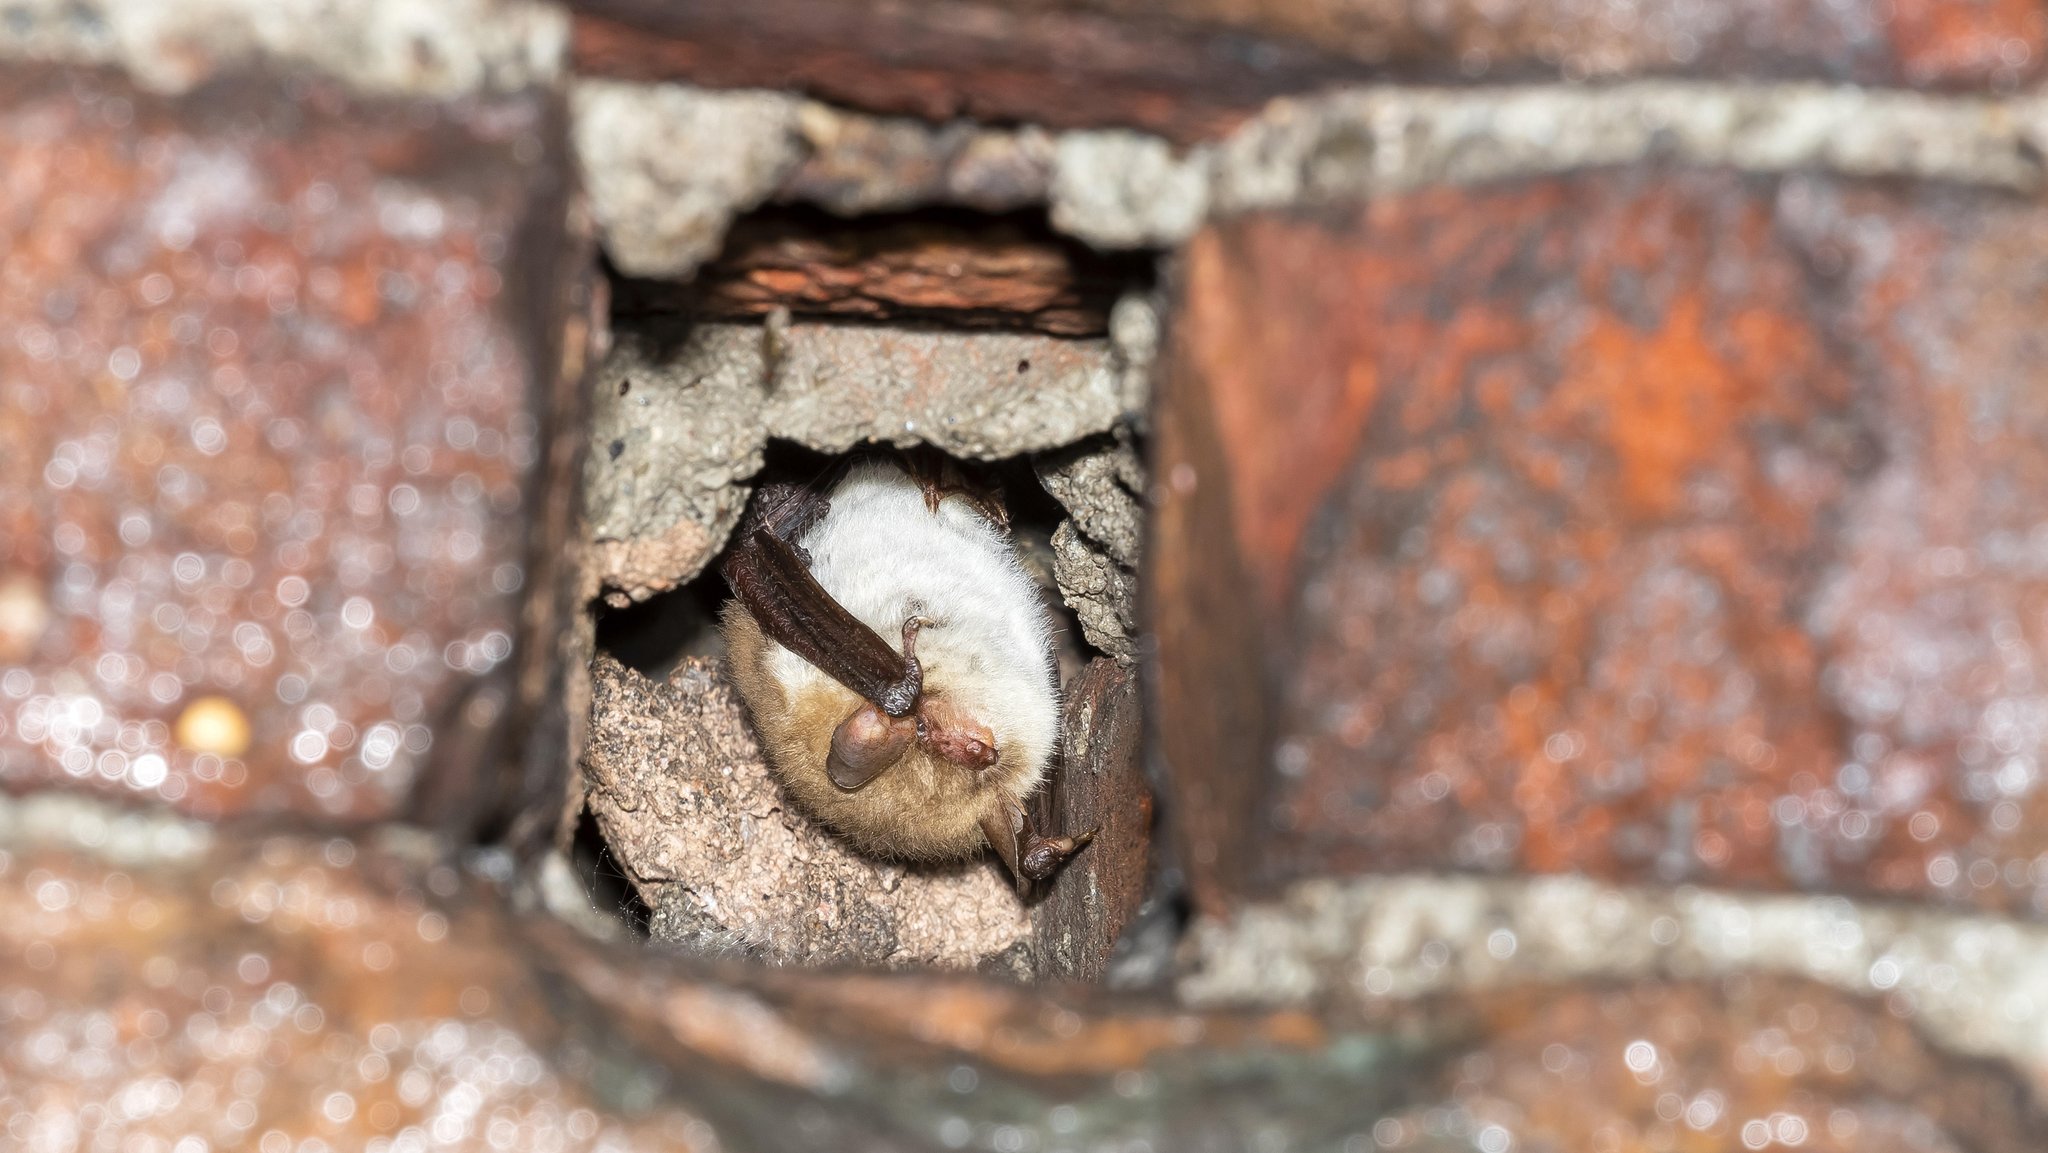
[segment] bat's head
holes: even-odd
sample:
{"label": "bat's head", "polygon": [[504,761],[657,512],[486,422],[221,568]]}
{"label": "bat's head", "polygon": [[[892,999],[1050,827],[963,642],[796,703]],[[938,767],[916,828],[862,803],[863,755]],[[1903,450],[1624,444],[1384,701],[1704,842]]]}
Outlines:
{"label": "bat's head", "polygon": [[1056,705],[1030,681],[1012,687],[984,655],[962,649],[940,619],[922,630],[916,646],[923,668],[923,688],[904,715],[892,716],[767,637],[737,603],[725,615],[731,665],[777,774],[807,809],[869,848],[916,857],[958,856],[974,852],[982,842],[978,821],[1006,798],[1028,797],[1042,780],[1051,757],[1057,721]]}

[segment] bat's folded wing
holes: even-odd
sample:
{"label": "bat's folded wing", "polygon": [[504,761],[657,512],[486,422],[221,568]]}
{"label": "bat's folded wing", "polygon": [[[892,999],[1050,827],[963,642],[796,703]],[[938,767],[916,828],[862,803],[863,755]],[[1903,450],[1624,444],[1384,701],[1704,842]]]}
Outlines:
{"label": "bat's folded wing", "polygon": [[916,705],[921,687],[921,671],[915,661],[896,651],[875,631],[848,611],[818,582],[796,547],[764,526],[743,537],[730,552],[722,570],[734,592],[768,636],[892,716],[907,716]]}

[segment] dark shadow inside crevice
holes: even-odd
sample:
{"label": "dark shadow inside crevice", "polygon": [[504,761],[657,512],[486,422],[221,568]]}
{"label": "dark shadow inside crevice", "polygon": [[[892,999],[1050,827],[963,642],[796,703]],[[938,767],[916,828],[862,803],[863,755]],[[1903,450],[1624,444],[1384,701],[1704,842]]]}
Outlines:
{"label": "dark shadow inside crevice", "polygon": [[646,939],[652,915],[611,853],[594,816],[586,809],[579,816],[570,852],[570,863],[597,911],[614,915],[637,938]]}
{"label": "dark shadow inside crevice", "polygon": [[656,681],[665,677],[685,658],[694,656],[721,657],[725,649],[718,627],[718,613],[729,593],[714,564],[696,578],[675,589],[623,607],[602,605],[598,608],[596,651],[610,655],[622,664]]}

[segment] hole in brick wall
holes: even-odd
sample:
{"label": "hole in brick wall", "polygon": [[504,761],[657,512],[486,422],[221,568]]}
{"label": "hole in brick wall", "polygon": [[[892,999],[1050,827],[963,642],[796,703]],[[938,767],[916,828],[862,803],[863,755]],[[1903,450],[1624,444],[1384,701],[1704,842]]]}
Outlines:
{"label": "hole in brick wall", "polygon": [[[732,476],[749,485],[818,478],[838,459],[775,436],[741,452],[670,466],[657,455],[661,445],[705,444],[761,427],[746,415],[762,364],[778,364],[772,318],[786,314],[800,337],[832,350],[800,387],[830,392],[832,380],[873,378],[901,368],[878,360],[873,373],[846,359],[866,338],[831,344],[833,331],[886,329],[941,341],[946,357],[971,344],[953,377],[916,384],[974,395],[989,374],[1041,407],[1106,403],[1059,448],[988,461],[954,461],[1006,504],[1013,545],[1052,620],[1058,681],[1073,693],[1091,659],[1105,656],[1068,602],[1078,580],[1102,599],[1102,571],[1135,560],[1135,545],[1078,544],[1077,496],[1048,472],[1121,451],[1127,466],[1101,465],[1067,486],[1116,486],[1133,510],[1142,486],[1115,343],[1107,338],[1119,303],[1155,284],[1154,254],[1100,254],[1051,230],[1042,213],[922,212],[844,219],[806,208],[772,207],[735,222],[720,255],[687,284],[630,279],[609,268],[615,351],[600,386],[614,416],[592,451],[635,491],[698,475]],[[588,814],[579,826],[577,863],[599,909],[620,908],[637,929],[675,945],[794,962],[972,965],[1028,973],[997,958],[1037,953],[1039,974],[1100,980],[1108,960],[1108,939],[1087,971],[1047,960],[1048,942],[1099,916],[1098,906],[1061,908],[1041,892],[1034,918],[1068,918],[1035,940],[1000,939],[999,926],[1018,921],[1008,876],[992,858],[931,869],[876,860],[828,877],[833,850],[801,838],[822,833],[778,783],[751,784],[763,771],[748,730],[737,730],[719,616],[731,595],[719,570],[722,552],[687,583],[663,592],[659,573],[629,596],[624,580],[597,610],[597,649],[645,681],[604,672],[636,712],[614,718],[640,741],[669,742],[658,756],[629,751],[590,779],[634,777],[634,788],[674,791],[692,776],[683,761],[725,758],[720,779],[689,786],[709,800],[651,823],[650,811],[594,791],[590,803],[620,840],[608,847]],[[1091,784],[1068,797],[1047,788],[1031,803],[1041,828],[1078,833],[1122,803],[1125,841],[1139,848],[1120,878],[1077,877],[1075,893],[1123,886],[1134,931],[1118,953],[1123,974],[1160,974],[1185,918],[1159,836],[1131,808],[1146,789],[1135,780],[1112,789]],[[888,947],[869,956],[870,941],[819,940],[794,920],[776,939],[751,940],[745,927],[776,922],[772,897],[742,911],[732,904],[783,891],[802,896],[800,922],[823,900],[839,904],[839,921],[881,927]],[[708,500],[668,491],[714,537],[728,533],[738,493]],[[627,870],[676,877],[653,918],[623,883]],[[796,837],[804,846],[767,861],[759,848],[723,843],[749,821],[747,837]],[[821,444],[862,440],[863,425],[811,425],[802,435]],[[949,940],[912,945],[890,935],[937,921]],[[991,359],[977,342],[983,334],[1023,346]],[[982,876],[990,891],[974,897],[944,876]],[[745,872],[746,885],[725,885],[721,869]],[[1098,372],[1109,372],[1116,398],[1101,395]],[[944,414],[979,413],[988,403],[980,399]]]}

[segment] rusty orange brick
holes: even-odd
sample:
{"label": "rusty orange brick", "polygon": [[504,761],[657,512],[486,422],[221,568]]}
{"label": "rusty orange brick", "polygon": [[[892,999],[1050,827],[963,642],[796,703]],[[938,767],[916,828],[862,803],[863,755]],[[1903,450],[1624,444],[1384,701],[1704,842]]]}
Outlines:
{"label": "rusty orange brick", "polygon": [[513,712],[515,650],[533,548],[529,500],[547,450],[562,179],[561,117],[541,94],[444,105],[357,101],[320,86],[232,80],[177,100],[149,96],[101,74],[16,67],[0,83],[0,604],[0,783],[15,790],[56,784],[169,803],[201,816],[291,812],[326,819],[372,819],[406,811],[420,783],[484,794],[489,741]]}
{"label": "rusty orange brick", "polygon": [[[1219,906],[1261,880],[1318,872],[1431,868],[1589,873],[1636,880],[1894,894],[2048,914],[2048,688],[2048,562],[2048,402],[2030,385],[2048,220],[2037,206],[1986,192],[1885,190],[1820,180],[1618,171],[1390,198],[1346,215],[1253,215],[1211,227],[1190,248],[1162,423],[1154,609],[1160,644],[1161,748],[1186,792],[1229,802],[1192,819],[1188,850],[1198,898]],[[1249,622],[1221,643],[1182,611],[1194,602],[1238,605]],[[1236,710],[1232,733],[1203,731],[1218,707]]]}

